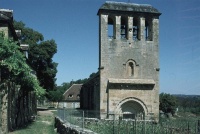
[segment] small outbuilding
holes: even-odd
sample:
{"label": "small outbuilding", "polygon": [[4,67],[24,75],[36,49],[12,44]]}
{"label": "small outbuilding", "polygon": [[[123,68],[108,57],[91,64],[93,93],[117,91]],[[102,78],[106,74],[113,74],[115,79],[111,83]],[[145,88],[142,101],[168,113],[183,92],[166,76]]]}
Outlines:
{"label": "small outbuilding", "polygon": [[66,91],[63,95],[63,100],[60,104],[61,107],[66,108],[80,108],[80,92],[82,85],[83,84],[73,84],[70,88],[66,90]]}

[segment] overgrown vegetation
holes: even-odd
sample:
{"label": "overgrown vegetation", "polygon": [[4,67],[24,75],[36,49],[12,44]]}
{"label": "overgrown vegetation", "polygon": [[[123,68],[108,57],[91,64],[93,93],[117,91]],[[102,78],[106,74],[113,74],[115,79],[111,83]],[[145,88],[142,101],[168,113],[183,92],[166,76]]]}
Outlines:
{"label": "overgrown vegetation", "polygon": [[157,124],[153,121],[149,121],[149,120],[145,121],[133,119],[118,120],[120,119],[110,117],[110,119],[106,119],[106,120],[102,119],[86,118],[90,115],[91,117],[97,113],[94,111],[91,112],[87,111],[84,112],[80,110],[64,109],[60,109],[58,113],[59,118],[68,122],[81,128],[83,127],[97,133],[102,134],[108,134],[112,133],[123,134],[133,133],[144,134],[144,133],[149,134],[160,134],[164,133],[177,134],[189,134],[187,133],[194,134],[200,132],[200,128],[198,131],[198,125],[199,127],[200,120],[199,116],[191,116],[191,114],[185,114],[181,113],[178,117],[177,115],[171,118],[161,118],[159,122]]}
{"label": "overgrown vegetation", "polygon": [[177,120],[173,120],[166,122],[160,122],[159,124],[155,124],[152,122],[147,122],[130,120],[124,121],[126,120],[121,121],[118,120],[114,121],[101,121],[92,123],[88,123],[85,127],[99,134],[109,134],[113,133],[122,134],[134,133],[143,134],[160,134],[164,133],[177,134],[186,134],[191,133],[189,134],[194,134],[198,132],[197,125],[198,127],[198,122],[197,120],[189,121]]}
{"label": "overgrown vegetation", "polygon": [[1,77],[1,81],[0,86],[2,86],[2,84],[8,81],[15,82],[15,83],[24,87],[28,87],[27,89],[35,91],[36,95],[39,97],[45,93],[45,90],[41,87],[40,86],[39,82],[35,76],[30,74],[32,70],[29,66],[26,61],[26,59],[24,55],[20,50],[20,48],[17,42],[16,42],[11,39],[5,37],[4,34],[5,33],[0,33],[0,63]]}

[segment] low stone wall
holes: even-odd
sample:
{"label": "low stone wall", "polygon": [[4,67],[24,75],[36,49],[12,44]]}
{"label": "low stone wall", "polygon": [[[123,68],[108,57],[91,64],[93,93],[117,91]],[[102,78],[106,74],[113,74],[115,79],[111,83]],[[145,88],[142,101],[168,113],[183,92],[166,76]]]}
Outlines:
{"label": "low stone wall", "polygon": [[69,123],[67,123],[62,120],[58,117],[55,117],[55,128],[57,128],[57,132],[60,134],[96,134],[96,133],[87,129],[84,129],[78,126],[73,125]]}

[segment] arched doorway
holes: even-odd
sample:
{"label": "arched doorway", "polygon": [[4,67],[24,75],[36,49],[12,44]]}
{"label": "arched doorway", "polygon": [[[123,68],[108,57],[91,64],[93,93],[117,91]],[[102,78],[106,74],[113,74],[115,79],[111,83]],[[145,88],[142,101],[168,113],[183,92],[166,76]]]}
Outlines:
{"label": "arched doorway", "polygon": [[128,98],[124,100],[119,103],[117,107],[117,112],[121,114],[123,117],[123,119],[136,119],[143,120],[147,111],[146,107],[143,102],[137,99],[133,98]]}
{"label": "arched doorway", "polygon": [[129,101],[127,102],[126,102],[121,105],[121,109],[123,116],[123,118],[128,119],[126,118],[137,119],[135,118],[139,119],[143,119],[144,115],[143,116],[144,112],[144,111],[141,105],[138,103],[134,101]]}

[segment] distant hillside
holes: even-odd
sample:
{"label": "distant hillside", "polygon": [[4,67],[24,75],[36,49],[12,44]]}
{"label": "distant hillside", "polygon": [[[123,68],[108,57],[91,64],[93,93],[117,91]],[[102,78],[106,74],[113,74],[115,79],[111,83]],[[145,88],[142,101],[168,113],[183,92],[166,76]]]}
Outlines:
{"label": "distant hillside", "polygon": [[177,102],[180,111],[185,112],[190,112],[196,114],[200,114],[200,95],[186,95],[178,94],[174,94],[172,95],[176,97],[178,104]]}
{"label": "distant hillside", "polygon": [[180,98],[178,97],[183,98],[199,98],[200,96],[200,95],[191,95],[177,94],[171,94],[174,96]]}

